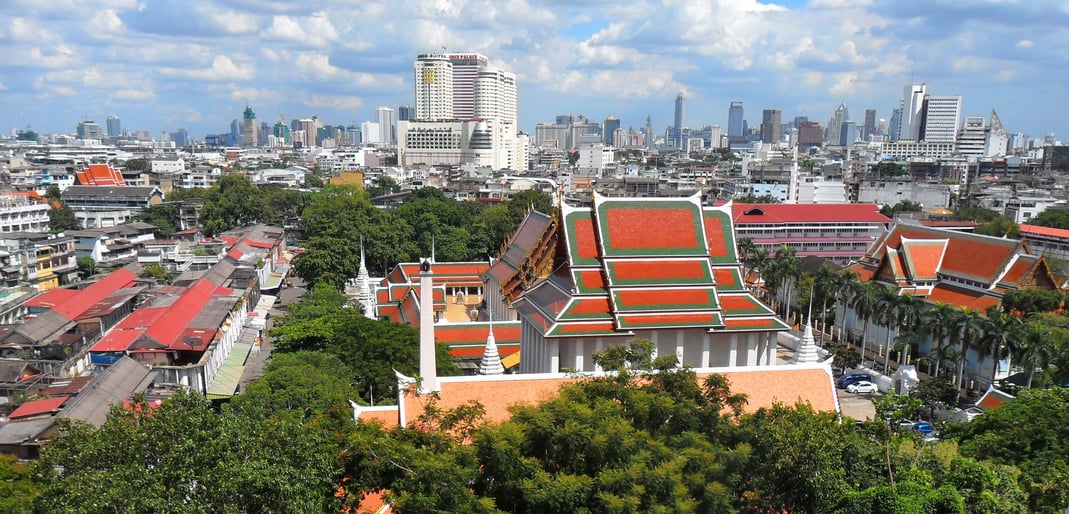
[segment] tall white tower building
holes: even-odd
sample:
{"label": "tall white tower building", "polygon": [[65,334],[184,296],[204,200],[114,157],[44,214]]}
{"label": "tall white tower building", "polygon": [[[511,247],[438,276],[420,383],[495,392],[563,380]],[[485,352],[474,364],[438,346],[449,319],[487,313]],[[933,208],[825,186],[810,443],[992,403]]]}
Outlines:
{"label": "tall white tower building", "polygon": [[465,120],[476,117],[477,89],[476,84],[480,71],[488,65],[488,57],[475,53],[451,53],[446,55],[452,65],[453,115],[456,119]]}
{"label": "tall white tower building", "polygon": [[380,142],[387,144],[396,144],[396,126],[394,113],[393,109],[386,107],[378,107],[376,111],[378,121]]}
{"label": "tall white tower building", "polygon": [[417,57],[414,67],[414,74],[416,109],[416,120],[454,120],[453,99],[454,82],[453,77],[453,66],[447,54],[422,54]]}
{"label": "tall white tower building", "polygon": [[508,123],[514,126],[517,122],[517,99],[516,78],[514,74],[495,67],[484,67],[478,71],[474,85],[474,104],[473,117],[486,118],[496,118],[503,123]]}
{"label": "tall white tower building", "polygon": [[939,96],[929,95],[925,104],[924,129],[923,140],[930,142],[954,142],[960,125],[962,102],[962,96]]}
{"label": "tall white tower building", "polygon": [[901,103],[901,115],[900,115],[898,140],[909,140],[918,141],[923,134],[921,128],[923,123],[924,109],[924,101],[927,94],[925,83],[905,86]]}

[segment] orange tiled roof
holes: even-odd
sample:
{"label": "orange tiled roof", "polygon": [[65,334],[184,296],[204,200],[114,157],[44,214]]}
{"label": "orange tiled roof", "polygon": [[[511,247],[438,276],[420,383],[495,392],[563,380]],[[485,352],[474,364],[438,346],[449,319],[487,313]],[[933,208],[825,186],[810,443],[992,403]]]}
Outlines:
{"label": "orange tiled roof", "polygon": [[943,258],[948,241],[944,239],[930,240],[913,240],[902,237],[901,248],[908,271],[914,280],[935,280]]}
{"label": "orange tiled roof", "polygon": [[932,303],[939,302],[949,304],[960,308],[965,307],[974,310],[983,311],[987,308],[999,304],[999,299],[977,291],[968,290],[944,284],[937,284],[928,296],[927,300]]}
{"label": "orange tiled roof", "polygon": [[[798,402],[807,403],[815,410],[821,412],[838,412],[838,404],[830,370],[821,366],[772,366],[770,367],[728,368],[715,370],[727,377],[732,393],[744,394],[748,399],[743,411],[749,413],[778,404],[792,405]],[[510,407],[517,405],[531,405],[554,399],[563,385],[586,379],[580,377],[557,375],[501,375],[491,376],[441,377],[438,382],[441,388],[437,407],[444,409],[456,408],[473,400],[480,402],[485,409],[485,421],[501,422],[511,418]],[[423,397],[404,396],[406,418],[413,424],[424,411],[426,404]],[[397,411],[370,410],[361,414],[361,420],[375,419],[388,427],[398,425]],[[703,380],[711,373],[698,373],[698,380]]]}
{"label": "orange tiled roof", "polygon": [[116,170],[107,164],[91,164],[85,169],[76,173],[75,182],[79,185],[108,186],[126,186],[125,182],[121,174]]}

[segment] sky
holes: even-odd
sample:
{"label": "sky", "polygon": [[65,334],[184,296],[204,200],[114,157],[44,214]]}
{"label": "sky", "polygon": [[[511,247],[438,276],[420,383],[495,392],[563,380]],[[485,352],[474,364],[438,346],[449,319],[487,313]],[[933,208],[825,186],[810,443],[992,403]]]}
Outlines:
{"label": "sky", "polygon": [[248,103],[263,122],[318,116],[330,125],[374,120],[375,107],[413,104],[413,62],[417,54],[442,51],[483,53],[496,65],[518,74],[520,128],[532,134],[536,123],[554,120],[556,114],[582,114],[597,122],[613,114],[627,127],[642,127],[648,114],[659,132],[672,123],[674,99],[679,91],[686,97],[685,126],[726,125],[729,101],[741,100],[749,124],[760,124],[762,108],[780,108],[785,122],[801,114],[825,125],[838,105],[845,102],[854,121],[862,122],[865,108],[876,108],[878,117],[889,119],[907,83],[926,83],[930,94],[963,96],[963,115],[985,115],[995,108],[1007,130],[1040,137],[1051,131],[1064,138],[1069,132],[1069,3],[1062,0],[663,0],[446,0],[412,1],[334,0],[327,2],[265,0],[1,0],[0,5],[0,131],[30,128],[42,133],[73,133],[78,122],[89,118],[103,126],[107,115],[119,116],[124,128],[159,133],[185,127],[193,138],[226,131]]}

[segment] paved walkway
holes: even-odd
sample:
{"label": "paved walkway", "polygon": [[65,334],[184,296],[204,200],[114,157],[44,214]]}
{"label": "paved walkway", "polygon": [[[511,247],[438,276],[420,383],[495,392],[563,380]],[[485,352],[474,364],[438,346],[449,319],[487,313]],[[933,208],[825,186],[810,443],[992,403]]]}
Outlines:
{"label": "paved walkway", "polygon": [[255,379],[262,377],[264,368],[269,360],[273,346],[270,331],[273,327],[276,319],[284,313],[282,307],[298,301],[305,294],[306,290],[300,280],[295,277],[292,279],[293,287],[283,287],[279,293],[281,300],[281,305],[273,308],[269,311],[269,316],[266,322],[266,327],[262,335],[259,351],[254,347],[247,361],[240,381],[238,390],[239,394],[245,391],[248,384]]}

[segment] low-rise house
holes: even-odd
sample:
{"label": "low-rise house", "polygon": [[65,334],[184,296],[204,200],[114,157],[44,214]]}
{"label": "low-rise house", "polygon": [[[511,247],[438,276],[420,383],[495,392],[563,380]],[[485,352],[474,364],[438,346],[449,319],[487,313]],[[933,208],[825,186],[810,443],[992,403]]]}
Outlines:
{"label": "low-rise house", "polygon": [[63,233],[53,234],[46,232],[12,232],[0,234],[0,278],[5,287],[27,286],[42,291],[71,284],[78,280],[74,238]]}
{"label": "low-rise house", "polygon": [[111,227],[134,221],[136,215],[145,209],[163,202],[163,194],[160,188],[151,186],[140,187],[128,186],[78,186],[72,186],[62,193],[61,197],[65,204],[72,209],[79,224],[85,228]]}

